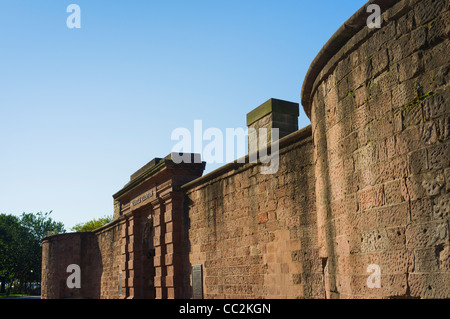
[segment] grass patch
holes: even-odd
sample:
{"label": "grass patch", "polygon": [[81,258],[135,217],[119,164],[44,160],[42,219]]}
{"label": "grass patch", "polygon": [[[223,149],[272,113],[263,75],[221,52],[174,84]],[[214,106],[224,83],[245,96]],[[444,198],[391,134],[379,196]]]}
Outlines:
{"label": "grass patch", "polygon": [[0,293],[0,298],[13,297],[19,297],[30,296],[27,294],[11,294],[7,295],[6,293]]}

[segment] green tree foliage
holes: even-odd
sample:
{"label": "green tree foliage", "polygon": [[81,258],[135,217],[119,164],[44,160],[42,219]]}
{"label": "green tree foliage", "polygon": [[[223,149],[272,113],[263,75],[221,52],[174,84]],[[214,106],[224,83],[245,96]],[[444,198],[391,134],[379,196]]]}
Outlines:
{"label": "green tree foliage", "polygon": [[18,292],[23,292],[28,283],[35,283],[40,282],[42,257],[42,238],[51,234],[64,233],[65,229],[62,223],[53,221],[49,216],[52,212],[44,213],[40,212],[36,214],[31,214],[23,213],[20,217],[12,215],[0,214],[0,279],[1,283],[0,292],[4,292],[6,284],[9,283],[9,291],[15,282]]}
{"label": "green tree foliage", "polygon": [[84,223],[80,223],[71,228],[72,231],[79,232],[87,232],[92,231],[109,223],[112,222],[113,218],[112,216],[105,216],[105,217],[94,219]]}
{"label": "green tree foliage", "polygon": [[21,224],[28,229],[28,230],[33,237],[40,242],[44,237],[56,234],[65,233],[64,226],[62,222],[55,222],[49,217],[52,211],[44,213],[40,212],[36,214],[29,214],[23,213],[21,217]]}

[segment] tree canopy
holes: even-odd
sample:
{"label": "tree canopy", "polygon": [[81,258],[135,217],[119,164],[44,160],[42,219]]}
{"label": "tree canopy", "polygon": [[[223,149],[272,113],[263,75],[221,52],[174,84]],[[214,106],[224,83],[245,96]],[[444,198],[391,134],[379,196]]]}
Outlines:
{"label": "tree canopy", "polygon": [[65,232],[63,223],[54,221],[49,217],[52,211],[44,213],[40,212],[35,214],[29,213],[23,213],[20,217],[13,215],[0,214],[0,274],[1,286],[0,291],[4,292],[6,283],[9,282],[9,288],[11,288],[11,283],[18,281],[19,291],[25,287],[26,283],[37,282],[41,281],[42,245],[41,240],[46,236]]}
{"label": "tree canopy", "polygon": [[[42,239],[47,236],[66,232],[63,223],[54,221],[50,216],[52,212],[24,213],[20,216],[0,214],[0,292],[4,293],[7,285],[9,293],[14,285],[14,292],[26,292],[26,287],[30,287],[32,283],[40,283],[41,279],[42,255]],[[114,218],[111,216],[106,216],[75,225],[71,230],[78,232],[83,232],[92,231],[111,222]]]}
{"label": "tree canopy", "polygon": [[72,227],[71,230],[77,232],[87,232],[92,231],[109,223],[112,222],[113,218],[112,216],[106,216],[96,219],[94,219],[84,223],[80,223]]}

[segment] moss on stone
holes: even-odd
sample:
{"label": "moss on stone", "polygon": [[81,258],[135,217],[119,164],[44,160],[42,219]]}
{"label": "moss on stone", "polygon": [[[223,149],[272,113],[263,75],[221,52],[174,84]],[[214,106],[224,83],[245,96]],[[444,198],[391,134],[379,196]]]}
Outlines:
{"label": "moss on stone", "polygon": [[417,95],[414,99],[414,100],[408,103],[401,108],[401,110],[408,114],[414,107],[422,104],[424,100],[436,94],[432,91],[430,91],[424,94],[419,92],[421,91],[421,87],[418,87],[417,91]]}

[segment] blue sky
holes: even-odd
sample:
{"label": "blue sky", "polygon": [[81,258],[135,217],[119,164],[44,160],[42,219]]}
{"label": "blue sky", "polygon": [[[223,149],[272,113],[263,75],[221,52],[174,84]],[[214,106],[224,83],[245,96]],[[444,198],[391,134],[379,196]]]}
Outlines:
{"label": "blue sky", "polygon": [[[246,128],[246,114],[270,98],[299,102],[302,83],[311,62],[332,34],[355,12],[367,2],[362,0],[326,1],[281,0],[277,1],[249,0],[134,1],[72,0],[0,0],[0,213],[19,215],[23,212],[53,211],[52,218],[65,224],[67,230],[78,223],[111,214],[113,210],[112,195],[127,183],[130,175],[155,157],[165,157],[177,142],[171,140],[171,132],[178,127],[193,128],[194,120],[203,120],[203,128]],[[81,11],[81,29],[69,29],[66,24],[68,4],[79,4]],[[310,122],[301,110],[299,128],[307,126]],[[208,172],[220,165],[207,165]]]}

